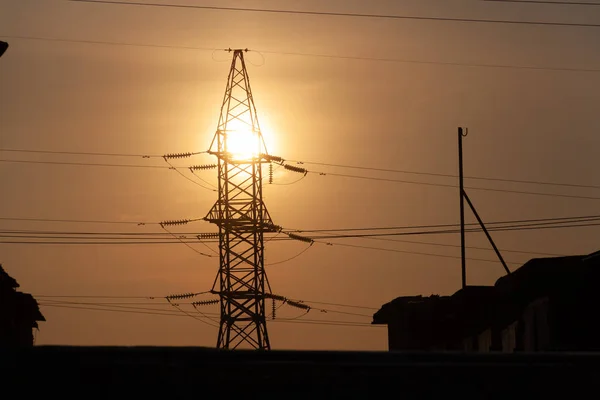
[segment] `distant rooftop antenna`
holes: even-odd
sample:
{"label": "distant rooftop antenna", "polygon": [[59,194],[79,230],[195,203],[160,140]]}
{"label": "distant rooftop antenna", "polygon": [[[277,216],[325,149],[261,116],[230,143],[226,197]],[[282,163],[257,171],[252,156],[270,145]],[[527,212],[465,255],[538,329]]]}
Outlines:
{"label": "distant rooftop antenna", "polygon": [[462,286],[464,289],[467,285],[466,272],[466,259],[465,236],[464,207],[464,200],[468,204],[496,254],[499,260],[502,264],[507,274],[511,273],[501,254],[485,226],[485,225],[464,189],[463,160],[463,152],[462,147],[463,137],[468,136],[468,128],[459,127],[458,132],[459,169],[460,212],[460,230],[461,238]]}

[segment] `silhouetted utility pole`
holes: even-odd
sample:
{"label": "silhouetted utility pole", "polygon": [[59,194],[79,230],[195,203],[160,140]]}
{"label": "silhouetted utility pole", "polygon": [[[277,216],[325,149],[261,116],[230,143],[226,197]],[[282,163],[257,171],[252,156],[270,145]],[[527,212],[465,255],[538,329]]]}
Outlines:
{"label": "silhouetted utility pole", "polygon": [[232,50],[233,56],[217,130],[208,152],[218,157],[218,200],[204,219],[219,226],[219,249],[220,265],[218,274],[219,290],[214,292],[220,296],[220,326],[218,334],[217,348],[230,349],[246,346],[261,350],[270,350],[270,344],[266,325],[265,290],[268,283],[264,268],[264,252],[263,233],[278,231],[273,224],[262,198],[262,163],[268,163],[269,158],[258,121],[244,59],[244,50]]}
{"label": "silhouetted utility pole", "polygon": [[463,137],[467,136],[469,130],[458,127],[458,142],[459,164],[459,180],[460,202],[460,221],[461,227],[460,231],[461,237],[461,258],[462,286],[463,288],[467,286],[466,272],[466,260],[465,237],[464,208],[464,201],[466,201],[484,232],[489,242],[493,248],[499,260],[502,264],[507,274],[511,273],[497,247],[470,199],[464,189],[463,160],[463,151],[462,147]]}

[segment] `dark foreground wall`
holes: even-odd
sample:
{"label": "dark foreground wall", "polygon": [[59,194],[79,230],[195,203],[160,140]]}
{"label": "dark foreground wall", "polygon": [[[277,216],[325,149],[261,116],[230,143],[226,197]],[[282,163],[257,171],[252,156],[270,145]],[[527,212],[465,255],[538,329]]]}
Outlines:
{"label": "dark foreground wall", "polygon": [[0,386],[5,394],[18,393],[25,397],[57,395],[61,398],[125,398],[198,399],[217,396],[224,398],[317,398],[368,398],[385,393],[385,398],[421,399],[428,398],[447,399],[456,397],[478,399],[496,398],[503,399],[551,396],[567,395],[571,398],[600,397],[600,354],[466,354],[330,352],[300,352],[274,351],[266,353],[240,351],[224,352],[199,348],[177,348],[53,347],[39,346],[31,349],[15,350],[0,350]]}

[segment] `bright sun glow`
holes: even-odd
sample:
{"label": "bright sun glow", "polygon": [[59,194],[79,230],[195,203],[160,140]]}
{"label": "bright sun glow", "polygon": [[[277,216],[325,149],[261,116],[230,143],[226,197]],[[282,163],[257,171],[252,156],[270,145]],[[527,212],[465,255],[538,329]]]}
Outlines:
{"label": "bright sun glow", "polygon": [[[228,121],[227,130],[227,150],[236,160],[244,160],[256,157],[262,152],[264,153],[265,151],[262,141],[259,140],[259,136],[257,132],[253,132],[250,126],[241,121],[236,120]],[[263,139],[266,143],[270,151],[271,149],[263,130]]]}

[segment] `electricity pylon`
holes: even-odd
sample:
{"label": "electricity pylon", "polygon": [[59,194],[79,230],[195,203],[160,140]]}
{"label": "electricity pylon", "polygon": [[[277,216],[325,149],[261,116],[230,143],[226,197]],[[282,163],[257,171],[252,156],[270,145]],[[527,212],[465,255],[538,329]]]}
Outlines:
{"label": "electricity pylon", "polygon": [[232,50],[233,56],[217,129],[208,152],[218,157],[218,200],[204,219],[219,226],[219,249],[220,265],[215,284],[219,283],[220,311],[220,324],[216,348],[235,349],[239,347],[249,347],[261,350],[271,350],[266,326],[265,289],[270,290],[264,267],[264,233],[276,231],[262,198],[262,165],[269,159],[258,121],[244,59],[244,50]]}

